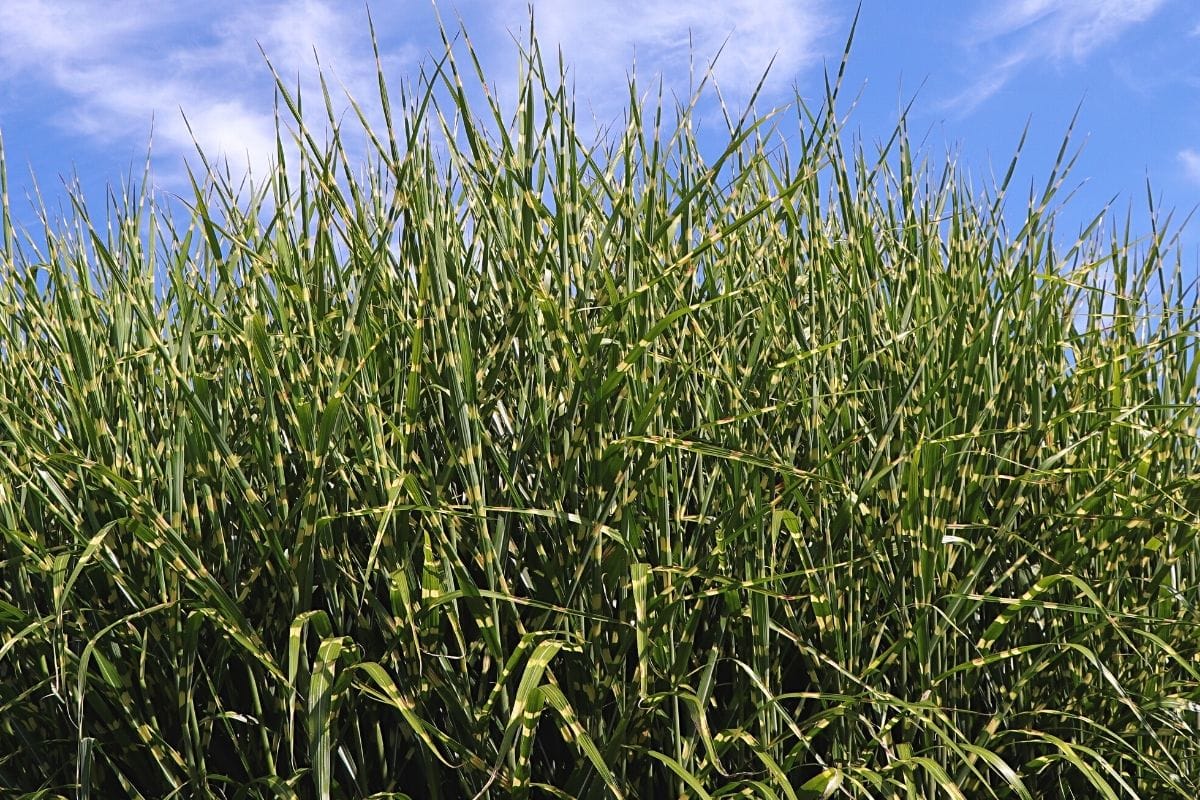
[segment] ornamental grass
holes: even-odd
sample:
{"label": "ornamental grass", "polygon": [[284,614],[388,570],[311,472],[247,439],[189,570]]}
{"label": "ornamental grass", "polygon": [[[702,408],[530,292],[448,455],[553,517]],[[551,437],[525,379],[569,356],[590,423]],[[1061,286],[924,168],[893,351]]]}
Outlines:
{"label": "ornamental grass", "polygon": [[[1101,213],[1082,231],[1055,226],[1072,158],[1068,139],[1044,183],[1026,195],[1008,174],[987,186],[913,150],[903,119],[877,147],[855,143],[837,109],[841,71],[828,77],[821,101],[737,114],[707,84],[682,102],[630,86],[623,123],[595,134],[579,120],[566,76],[527,41],[512,104],[496,101],[470,44],[443,33],[446,53],[397,89],[379,72],[379,96],[341,116],[327,89],[315,106],[277,77],[278,149],[270,173],[246,184],[202,154],[187,197],[173,205],[130,181],[96,214],[76,188],[61,219],[42,209],[40,233],[17,230],[5,192],[0,266],[0,795],[28,798],[1004,798],[1193,798],[1200,787],[1200,583],[1196,290],[1157,211],[1143,235]],[[700,143],[695,108],[713,101],[724,144]]]}

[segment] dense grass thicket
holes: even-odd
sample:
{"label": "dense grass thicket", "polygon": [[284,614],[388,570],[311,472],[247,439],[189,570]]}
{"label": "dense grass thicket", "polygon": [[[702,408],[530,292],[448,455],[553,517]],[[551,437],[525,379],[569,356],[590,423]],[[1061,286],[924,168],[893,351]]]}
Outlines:
{"label": "dense grass thicket", "polygon": [[[1102,220],[1075,242],[1053,228],[1068,149],[1022,215],[1007,199],[1010,179],[982,188],[914,156],[902,124],[879,150],[847,145],[832,77],[823,103],[728,119],[727,149],[710,162],[697,144],[692,107],[642,101],[632,85],[627,124],[593,141],[579,133],[572,96],[529,43],[515,109],[471,101],[484,79],[467,45],[390,98],[381,75],[378,113],[312,114],[281,81],[279,166],[258,188],[242,189],[215,168],[197,176],[187,212],[170,214],[132,185],[99,220],[82,204],[36,237],[19,235],[5,199],[0,278],[0,790],[5,797],[280,798],[1192,798],[1200,787],[1200,586],[1197,306],[1158,223],[1140,240]],[[339,125],[364,127],[373,150],[365,165],[349,157]]]}

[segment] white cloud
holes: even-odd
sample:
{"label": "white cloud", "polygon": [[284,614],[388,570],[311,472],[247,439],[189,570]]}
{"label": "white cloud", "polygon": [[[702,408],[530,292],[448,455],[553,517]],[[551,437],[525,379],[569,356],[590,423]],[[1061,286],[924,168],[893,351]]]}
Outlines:
{"label": "white cloud", "polygon": [[[831,28],[832,14],[825,0],[704,0],[684,4],[671,0],[641,0],[635,4],[618,0],[550,0],[535,3],[534,23],[548,68],[554,64],[561,44],[576,83],[579,97],[605,116],[627,105],[627,73],[635,58],[639,84],[644,91],[657,87],[657,75],[662,75],[667,98],[673,90],[682,100],[689,92],[689,59],[694,59],[697,84],[712,58],[725,43],[714,72],[722,91],[732,100],[746,100],[774,57],[767,88],[786,87],[795,81],[798,72],[822,56],[818,45]],[[527,29],[527,0],[504,0],[495,5],[495,20],[515,32]]]}
{"label": "white cloud", "polygon": [[952,109],[959,114],[967,114],[1002,90],[1007,83],[1016,73],[1024,62],[1023,58],[1016,56],[1010,57],[993,65],[981,76],[960,93],[940,104],[943,108]]}
{"label": "white cloud", "polygon": [[[226,157],[235,172],[247,166],[260,175],[275,154],[272,81],[259,49],[259,43],[289,88],[302,75],[301,86],[314,119],[323,117],[313,54],[315,46],[337,106],[343,84],[358,100],[369,100],[375,93],[373,54],[368,42],[365,13],[345,13],[338,5],[323,0],[275,1],[246,5],[230,0],[219,0],[195,7],[139,0],[119,0],[102,4],[81,0],[7,0],[0,8],[0,40],[21,45],[0,49],[0,79],[22,81],[26,88],[60,93],[66,100],[55,104],[54,121],[70,131],[97,139],[106,146],[121,141],[146,143],[153,119],[155,156],[189,156],[195,152],[192,134],[210,159]],[[159,177],[180,178],[182,167],[169,167]]]}
{"label": "white cloud", "polygon": [[[275,154],[272,81],[258,47],[263,49],[289,89],[299,79],[310,124],[325,117],[312,54],[317,51],[339,114],[347,109],[340,92],[343,86],[371,112],[376,94],[375,68],[363,6],[330,0],[211,0],[202,4],[163,3],[159,0],[2,0],[0,14],[0,82],[38,100],[44,120],[108,148],[125,147],[136,157],[152,135],[158,185],[183,189],[181,156],[194,161],[193,133],[209,159],[228,158],[231,169],[261,175]],[[653,90],[661,73],[667,97],[689,95],[689,62],[694,59],[698,82],[711,59],[728,39],[714,73],[734,109],[746,99],[774,57],[768,89],[777,92],[769,101],[792,99],[786,91],[801,72],[820,58],[826,34],[834,30],[833,0],[700,0],[686,5],[673,0],[535,0],[536,23],[547,64],[552,70],[560,44],[569,58],[582,110],[589,106],[606,120],[620,114],[627,104],[626,74],[635,57],[642,91]],[[514,45],[505,30],[517,33],[527,25],[528,0],[458,0],[473,36],[492,77],[513,77]],[[384,48],[384,69],[389,76],[413,77],[422,41],[435,58],[442,52],[430,14],[411,3],[373,11]],[[511,98],[512,81],[500,81],[503,96]],[[454,27],[453,13],[443,13],[448,26]],[[443,12],[454,6],[440,0]]]}
{"label": "white cloud", "polygon": [[956,104],[959,99],[964,99],[963,111],[968,111],[997,92],[1023,68],[1039,61],[1063,62],[1067,60],[1082,62],[1096,50],[1119,39],[1130,27],[1147,20],[1165,6],[1167,0],[1003,0],[992,5],[986,14],[976,17],[960,44],[970,51],[984,50],[1001,53],[994,65],[983,70],[984,75],[974,80],[962,94],[946,105]]}
{"label": "white cloud", "polygon": [[67,58],[90,59],[103,54],[136,34],[146,26],[146,4],[133,2],[114,3],[110,6],[81,2],[46,2],[42,0],[9,0],[0,7],[0,29],[8,46],[0,50],[0,65],[6,74],[26,68],[56,71]]}
{"label": "white cloud", "polygon": [[1200,151],[1193,148],[1187,148],[1179,152],[1178,159],[1182,167],[1187,178],[1193,182],[1200,184]]}
{"label": "white cloud", "polygon": [[1116,40],[1130,27],[1148,19],[1166,4],[1166,0],[1008,0],[993,5],[991,12],[977,22],[975,34],[976,40],[990,40],[1010,36],[1018,40],[1018,48],[1030,58],[1048,56],[1058,59],[1068,58],[1082,60],[1099,47]]}

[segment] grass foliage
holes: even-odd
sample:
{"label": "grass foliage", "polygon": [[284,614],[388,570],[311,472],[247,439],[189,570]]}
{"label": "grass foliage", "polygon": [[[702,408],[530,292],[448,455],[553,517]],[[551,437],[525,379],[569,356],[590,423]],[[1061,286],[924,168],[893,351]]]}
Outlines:
{"label": "grass foliage", "polygon": [[[700,151],[690,104],[644,103],[630,84],[627,124],[591,142],[577,125],[572,95],[529,42],[513,109],[471,100],[485,81],[468,43],[390,98],[381,74],[377,124],[359,107],[342,120],[327,96],[315,117],[281,81],[279,165],[248,191],[215,167],[198,172],[185,213],[168,214],[143,188],[115,194],[102,221],[73,193],[73,211],[38,237],[18,237],[5,200],[0,310],[0,789],[22,797],[428,798],[898,798],[1193,797],[1200,784],[1197,312],[1163,225],[1139,241],[1101,219],[1074,243],[1053,234],[1068,147],[1022,215],[1007,198],[1013,173],[985,189],[914,156],[903,124],[876,150],[847,144],[831,77],[823,103],[726,119],[727,147],[711,162]],[[341,127],[364,129],[372,152],[362,167],[349,155]]]}

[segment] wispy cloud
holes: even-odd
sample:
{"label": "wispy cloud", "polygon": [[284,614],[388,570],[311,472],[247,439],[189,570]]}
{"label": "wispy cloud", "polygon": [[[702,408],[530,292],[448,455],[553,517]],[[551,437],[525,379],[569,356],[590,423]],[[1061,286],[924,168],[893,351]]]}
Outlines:
{"label": "wispy cloud", "polygon": [[1166,5],[1166,0],[1006,0],[996,4],[976,25],[975,38],[985,40],[1013,37],[1017,46],[1029,56],[1082,60],[1098,48],[1116,40],[1131,26],[1147,20]]}
{"label": "wispy cloud", "polygon": [[175,157],[194,153],[193,135],[208,156],[227,158],[235,171],[247,167],[260,175],[274,153],[273,86],[259,44],[286,81],[299,80],[311,99],[316,101],[314,47],[324,68],[358,97],[372,95],[375,63],[366,37],[365,15],[347,14],[336,4],[319,0],[261,2],[248,7],[230,0],[220,0],[192,8],[142,0],[128,0],[101,4],[78,0],[7,0],[0,9],[0,40],[22,44],[0,50],[0,79],[20,78],[29,89],[59,94],[53,121],[66,129],[109,145],[117,141],[145,142],[153,119],[155,153]]}
{"label": "wispy cloud", "polygon": [[[334,0],[212,0],[204,4],[163,3],[157,0],[3,0],[0,9],[0,81],[25,94],[45,96],[43,114],[61,128],[109,147],[127,145],[135,153],[145,144],[153,119],[156,161],[161,179],[167,165],[193,153],[193,133],[206,153],[261,171],[274,152],[273,87],[259,51],[260,44],[286,81],[300,81],[311,109],[320,99],[315,86],[314,47],[327,71],[361,100],[374,96],[374,67],[363,12]],[[712,56],[726,44],[715,71],[725,95],[735,103],[746,98],[774,57],[768,99],[789,99],[783,90],[823,56],[837,56],[839,41],[829,35],[844,30],[846,7],[831,0],[697,0],[689,5],[666,0],[533,0],[544,53],[551,63],[560,44],[568,57],[580,99],[608,120],[625,108],[627,70],[635,57],[642,88],[652,89],[655,75],[663,74],[667,93],[689,93],[689,65],[694,58],[698,78]],[[961,42],[979,53],[969,83],[947,104],[966,112],[1002,91],[1021,71],[1047,61],[1082,60],[1166,7],[1168,0],[998,0],[968,22]],[[512,75],[513,47],[504,30],[518,32],[527,25],[527,0],[457,0],[477,45],[485,45],[484,60],[498,65],[491,76]],[[409,73],[420,57],[411,22],[429,23],[431,15],[406,4],[404,12],[376,8],[376,23],[393,34],[385,45],[385,67],[391,75]]]}
{"label": "wispy cloud", "polygon": [[974,18],[961,38],[962,47],[970,51],[991,53],[992,65],[982,69],[982,76],[977,78],[956,98],[946,105],[959,105],[965,112],[970,110],[997,92],[1022,70],[1037,62],[1085,61],[1094,51],[1117,40],[1133,26],[1149,19],[1166,5],[1167,0],[1002,0],[991,5],[988,12]]}
{"label": "wispy cloud", "polygon": [[[203,4],[162,3],[157,0],[5,0],[0,5],[0,41],[20,44],[0,48],[0,80],[30,97],[43,96],[45,121],[107,148],[127,146],[135,153],[144,146],[153,127],[155,165],[160,184],[179,183],[183,157],[194,156],[193,135],[207,156],[228,159],[231,168],[261,174],[274,154],[273,85],[259,50],[260,45],[288,86],[299,80],[310,109],[320,104],[313,53],[317,51],[337,102],[342,84],[359,100],[375,97],[374,64],[363,11],[333,0],[212,0]],[[635,57],[643,88],[650,89],[657,74],[664,75],[667,93],[688,94],[688,65],[694,56],[697,78],[728,39],[714,73],[729,101],[744,101],[774,57],[770,89],[788,88],[799,72],[819,58],[824,35],[834,28],[833,0],[698,0],[688,5],[669,0],[534,0],[538,33],[550,62],[560,44],[570,60],[580,99],[608,118],[624,108],[627,68]],[[512,64],[514,47],[506,32],[526,28],[528,0],[458,0],[475,43],[486,40],[485,62]],[[413,22],[431,34],[432,15],[405,4],[374,11],[378,29],[391,34],[385,46],[385,70],[392,75],[410,73],[422,54]],[[493,75],[510,75],[512,69],[498,69]],[[478,35],[490,25],[491,38]]]}
{"label": "wispy cloud", "polygon": [[[0,29],[9,45],[0,51],[0,68],[6,76],[25,68],[36,67],[56,71],[65,61],[73,59],[87,60],[100,57],[134,37],[148,26],[147,4],[134,2],[114,3],[111,7],[83,2],[65,2],[51,3],[44,0],[11,0],[0,6]],[[47,62],[47,56],[60,56]]]}
{"label": "wispy cloud", "polygon": [[[746,99],[774,58],[768,88],[786,87],[795,80],[799,71],[821,58],[821,40],[832,28],[834,14],[827,0],[700,0],[685,5],[671,0],[643,0],[631,4],[622,0],[545,0],[535,3],[535,27],[545,55],[552,56],[561,45],[572,68],[580,98],[587,98],[600,114],[608,114],[627,104],[627,70],[635,58],[640,84],[648,90],[652,79],[662,74],[666,91],[682,96],[689,94],[689,65],[693,59],[698,83],[711,58],[725,45],[713,73],[731,99]],[[527,0],[503,0],[495,5],[494,20],[514,31],[527,29]]]}
{"label": "wispy cloud", "polygon": [[1193,148],[1187,148],[1179,152],[1178,157],[1179,162],[1182,167],[1187,178],[1195,183],[1200,184],[1200,151]]}
{"label": "wispy cloud", "polygon": [[983,74],[958,94],[942,102],[942,108],[954,109],[959,115],[969,113],[1001,91],[1008,82],[1019,70],[1026,60],[1023,56],[1013,55],[996,63],[984,70]]}

